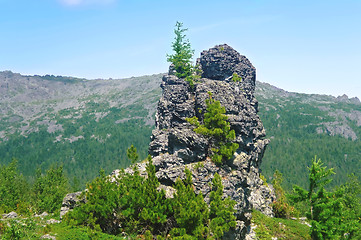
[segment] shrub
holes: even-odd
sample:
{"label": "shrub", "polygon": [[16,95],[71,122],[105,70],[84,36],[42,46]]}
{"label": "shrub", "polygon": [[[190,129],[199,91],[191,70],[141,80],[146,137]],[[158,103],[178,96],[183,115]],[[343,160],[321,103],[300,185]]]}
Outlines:
{"label": "shrub", "polygon": [[298,215],[294,207],[290,205],[285,192],[281,185],[283,181],[283,179],[282,174],[278,171],[276,170],[273,176],[274,177],[272,183],[273,188],[274,188],[276,196],[276,200],[272,203],[272,208],[276,218],[289,218],[292,216]]}
{"label": "shrub", "polygon": [[68,180],[65,176],[63,171],[63,167],[52,167],[48,170],[47,170],[45,175],[42,174],[40,169],[37,170],[35,184],[34,182],[33,188],[34,200],[34,204],[38,212],[55,212],[61,208],[62,201],[64,197],[68,191],[70,187],[69,186]]}
{"label": "shrub", "polygon": [[214,147],[211,148],[212,152],[212,160],[217,164],[221,164],[223,160],[227,160],[231,158],[236,150],[238,149],[239,145],[231,141],[235,139],[235,131],[230,129],[230,124],[227,120],[226,112],[225,108],[221,106],[220,102],[213,99],[211,93],[209,93],[209,99],[206,100],[206,112],[204,115],[204,124],[200,124],[197,117],[189,118],[186,119],[188,122],[196,127],[194,130],[197,133],[209,137]]}
{"label": "shrub", "polygon": [[242,77],[237,74],[238,73],[233,73],[232,77],[232,81],[237,82],[242,82]]}
{"label": "shrub", "polygon": [[22,206],[27,205],[28,198],[30,189],[28,184],[23,176],[18,172],[17,165],[17,160],[13,159],[8,165],[0,165],[0,212],[8,212],[12,211],[17,210],[18,206]]}

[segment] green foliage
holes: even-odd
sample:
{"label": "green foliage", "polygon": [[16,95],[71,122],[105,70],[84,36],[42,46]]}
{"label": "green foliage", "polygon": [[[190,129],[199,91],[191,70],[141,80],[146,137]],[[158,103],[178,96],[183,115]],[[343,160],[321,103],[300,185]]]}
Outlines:
{"label": "green foliage", "polygon": [[176,71],[176,76],[180,78],[184,78],[193,74],[192,58],[195,51],[191,49],[191,46],[189,41],[186,37],[185,33],[188,29],[183,28],[183,23],[177,21],[175,27],[176,27],[174,31],[175,35],[176,35],[173,43],[172,44],[172,48],[174,52],[175,53],[167,56],[167,61],[172,63],[173,64]]}
{"label": "green foliage", "polygon": [[236,202],[228,197],[222,200],[223,192],[223,187],[220,176],[217,172],[212,180],[212,190],[210,194],[210,227],[211,231],[216,239],[221,239],[226,231],[227,232],[232,228],[236,227],[236,218],[234,214],[235,212],[234,207]]}
{"label": "green foliage", "polygon": [[138,152],[137,154],[137,149],[135,148],[133,144],[132,143],[131,148],[130,146],[127,150],[127,155],[128,159],[130,159],[132,164],[136,163],[138,161],[139,157]]}
{"label": "green foliage", "polygon": [[100,172],[100,176],[95,179],[89,184],[87,186],[87,191],[85,192],[85,196],[87,200],[86,204],[84,204],[70,212],[65,216],[65,221],[72,224],[77,225],[84,225],[92,229],[101,230],[106,233],[117,234],[117,221],[114,215],[114,210],[118,207],[119,197],[117,189],[117,185],[115,182],[109,181],[109,177],[106,176],[103,170]]}
{"label": "green foliage", "polygon": [[260,174],[259,176],[262,181],[263,181],[263,185],[266,186],[268,186],[267,180],[264,175]]}
{"label": "green foliage", "polygon": [[283,181],[283,179],[282,174],[278,171],[276,171],[273,178],[272,183],[276,196],[276,200],[272,203],[272,208],[275,215],[275,217],[280,218],[287,218],[287,219],[293,216],[297,215],[297,211],[295,209],[289,202],[287,198],[286,193],[281,185]]}
{"label": "green foliage", "polygon": [[348,181],[344,184],[336,188],[336,192],[342,192],[343,203],[342,201],[344,207],[342,213],[342,218],[341,220],[344,224],[344,228],[343,232],[345,232],[346,239],[361,239],[361,183],[354,175],[350,175]]}
{"label": "green foliage", "polygon": [[330,188],[346,183],[348,175],[354,173],[359,180],[361,179],[361,172],[356,170],[361,169],[361,151],[361,139],[353,141],[340,136],[330,136],[327,134],[317,134],[317,129],[324,126],[324,123],[333,122],[337,121],[349,125],[358,136],[361,136],[361,128],[357,126],[356,122],[349,120],[347,115],[343,120],[334,115],[340,112],[350,113],[353,111],[361,111],[361,105],[337,102],[331,96],[319,95],[297,94],[298,93],[287,94],[263,83],[258,82],[256,88],[255,95],[259,103],[259,116],[262,121],[266,131],[267,137],[272,139],[266,150],[262,163],[262,172],[267,178],[272,177],[275,170],[281,171],[284,177],[284,181],[283,185],[286,191],[292,191],[292,185],[296,184],[304,188],[308,188],[308,175],[307,166],[316,153],[321,159],[325,160],[325,164],[337,172],[333,177],[333,181],[327,185]]}
{"label": "green foliage", "polygon": [[1,239],[8,240],[29,239],[35,239],[35,234],[34,232],[36,224],[32,219],[25,219],[22,221],[15,220],[11,220],[7,221],[3,226],[0,222],[0,235]]}
{"label": "green foliage", "polygon": [[29,196],[29,186],[22,175],[18,172],[17,165],[17,160],[13,158],[12,162],[7,165],[0,165],[0,212],[8,212],[16,210],[19,206],[22,207],[29,199],[28,194]]}
{"label": "green foliage", "polygon": [[[43,172],[48,169],[55,163],[61,162],[65,173],[72,180],[76,177],[75,181],[71,181],[71,185],[77,188],[84,189],[86,182],[95,178],[102,167],[107,172],[111,172],[114,168],[129,167],[130,161],[127,157],[127,148],[135,141],[140,160],[146,158],[152,127],[145,125],[144,121],[139,119],[133,119],[122,123],[116,124],[114,122],[125,117],[137,115],[142,116],[149,114],[138,111],[139,106],[128,106],[127,111],[116,109],[109,109],[109,114],[97,122],[89,113],[84,113],[82,117],[75,120],[61,118],[74,112],[59,112],[58,123],[63,125],[65,133],[48,133],[46,129],[42,129],[38,132],[31,133],[26,137],[19,134],[10,137],[8,141],[0,143],[0,162],[9,163],[4,159],[18,158],[18,167],[20,172],[29,180],[34,177],[37,168],[41,168]],[[54,139],[59,135],[68,138],[72,136],[85,136],[77,141],[71,143],[65,140],[54,143]],[[94,135],[99,137],[99,139],[92,137]],[[106,108],[106,106],[101,105],[101,108]]]}
{"label": "green foliage", "polygon": [[[147,178],[142,177],[136,169],[134,174],[129,174],[122,171],[116,181],[112,181],[101,171],[101,175],[88,185],[88,190],[85,194],[87,202],[66,216],[66,222],[77,225],[84,225],[96,230],[100,229],[104,232],[111,234],[117,234],[122,231],[129,233],[139,234],[146,230],[150,230],[153,234],[163,230],[163,225],[166,221],[168,215],[171,210],[169,202],[165,197],[164,191],[156,191],[159,183],[155,175],[155,168],[150,157],[148,157],[148,163],[146,168],[148,176]],[[121,224],[121,228],[117,227]]]}
{"label": "green foliage", "polygon": [[60,210],[63,198],[68,192],[70,188],[69,187],[68,179],[65,177],[62,166],[58,167],[52,167],[48,170],[47,170],[45,175],[41,174],[41,170],[38,169],[33,187],[34,201],[34,205],[36,206],[37,212],[41,213],[45,211],[51,213]]}
{"label": "green foliage", "polygon": [[208,235],[208,231],[207,224],[209,216],[209,209],[203,198],[202,194],[198,194],[198,195],[194,192],[192,180],[191,173],[188,169],[185,170],[186,178],[184,181],[178,179],[176,182],[175,188],[177,191],[174,197],[173,203],[174,215],[177,223],[177,227],[171,230],[171,234],[173,237],[178,236],[190,235],[198,239],[204,239]]}
{"label": "green foliage", "polygon": [[105,240],[115,239],[124,239],[124,236],[117,237],[112,235],[105,234],[101,232],[97,232],[81,226],[76,227],[67,225],[64,222],[51,224],[47,224],[48,219],[58,219],[59,215],[57,214],[55,215],[51,215],[44,217],[36,217],[20,218],[0,221],[0,239],[8,240],[21,239],[42,239],[43,234],[48,234],[52,236],[56,236],[56,239],[61,240],[77,239],[82,240],[89,240],[94,239]]}
{"label": "green foliage", "polygon": [[235,131],[230,129],[230,124],[227,120],[226,112],[225,108],[221,106],[220,102],[213,99],[211,93],[209,93],[209,99],[206,100],[206,112],[204,115],[204,124],[200,124],[197,117],[189,118],[186,119],[188,122],[196,127],[194,130],[196,133],[204,135],[208,137],[212,140],[212,143],[215,147],[211,149],[213,153],[212,160],[217,164],[221,164],[225,160],[230,159],[239,146],[237,143],[230,142],[235,139]]}
{"label": "green foliage", "polygon": [[322,240],[327,239],[349,238],[346,236],[356,235],[359,227],[360,213],[349,208],[353,205],[349,197],[355,197],[355,195],[350,195],[350,185],[346,185],[342,187],[338,188],[333,191],[328,191],[324,188],[333,180],[329,177],[334,173],[332,168],[328,169],[324,166],[322,161],[315,156],[309,169],[309,189],[306,190],[298,186],[294,186],[294,194],[290,197],[296,202],[303,201],[307,203],[309,208],[307,215],[308,218],[311,222],[311,233],[312,239]]}
{"label": "green foliage", "polygon": [[234,202],[228,198],[222,200],[223,188],[220,177],[217,173],[212,182],[212,190],[210,196],[210,208],[205,202],[202,194],[195,194],[191,174],[188,168],[185,172],[187,178],[183,181],[178,179],[174,187],[177,191],[172,199],[166,199],[164,190],[158,190],[159,183],[155,173],[155,167],[152,163],[152,159],[148,156],[148,163],[146,167],[147,178],[142,177],[137,169],[133,169],[133,175],[122,171],[114,181],[104,175],[104,172],[89,185],[85,194],[87,202],[66,215],[63,221],[70,225],[86,226],[95,232],[101,231],[110,234],[116,235],[122,232],[150,240],[152,236],[156,236],[160,239],[169,235],[175,239],[219,239],[231,228],[235,227]]}
{"label": "green foliage", "polygon": [[237,74],[238,73],[233,73],[232,77],[232,81],[237,82],[242,82],[242,77]]}
{"label": "green foliage", "polygon": [[167,55],[167,61],[172,63],[176,72],[176,76],[179,78],[184,78],[190,85],[193,90],[195,81],[200,78],[201,71],[199,67],[192,64],[192,59],[194,52],[191,48],[190,42],[186,37],[185,32],[189,29],[183,28],[183,23],[177,21],[176,23],[174,32],[176,36],[174,41],[172,44],[172,48],[175,54]]}

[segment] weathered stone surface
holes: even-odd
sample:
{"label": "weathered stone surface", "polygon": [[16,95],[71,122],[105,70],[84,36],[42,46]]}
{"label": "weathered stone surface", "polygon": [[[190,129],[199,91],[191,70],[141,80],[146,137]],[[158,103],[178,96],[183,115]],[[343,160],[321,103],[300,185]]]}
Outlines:
{"label": "weathered stone surface", "polygon": [[73,209],[86,201],[84,197],[82,199],[81,197],[81,193],[83,192],[77,192],[73,193],[70,193],[65,196],[63,200],[62,205],[60,212],[60,218],[62,218],[65,214]]}
{"label": "weathered stone surface", "polygon": [[234,72],[235,73],[242,78],[242,89],[246,90],[249,94],[253,95],[255,88],[256,70],[251,63],[246,57],[241,55],[235,50],[231,47],[226,44],[223,44],[202,52],[200,58],[196,61],[201,67],[203,71],[202,77],[214,80],[222,80],[231,81],[230,77],[231,78]]}
{"label": "weathered stone surface", "polygon": [[7,214],[4,214],[2,215],[3,219],[11,219],[19,217],[17,216],[19,215],[15,212],[11,212]]}
{"label": "weathered stone surface", "polygon": [[55,240],[56,238],[56,237],[49,234],[46,234],[41,237],[39,238],[42,239],[50,239]]}
{"label": "weathered stone surface", "polygon": [[[195,83],[194,89],[190,89],[187,82],[174,76],[174,71],[170,70],[168,75],[164,76],[162,84],[163,94],[159,101],[156,116],[156,128],[153,132],[149,148],[156,170],[156,174],[161,184],[161,188],[165,189],[168,197],[172,197],[174,192],[172,186],[178,178],[184,178],[184,171],[186,167],[192,171],[194,185],[196,192],[203,194],[207,202],[209,201],[210,185],[215,173],[221,174],[224,190],[224,196],[228,196],[236,201],[237,228],[226,234],[224,239],[244,239],[246,234],[250,229],[251,209],[255,208],[270,216],[274,215],[270,206],[275,197],[271,189],[264,185],[259,176],[259,167],[266,147],[269,142],[265,137],[265,131],[257,114],[258,110],[258,102],[253,96],[255,85],[255,69],[247,58],[243,56],[227,45],[220,45],[203,52],[198,62],[203,71],[202,79]],[[194,127],[185,120],[196,115],[201,122],[206,111],[206,101],[209,97],[209,91],[214,99],[220,101],[221,105],[225,107],[228,120],[236,135],[235,142],[239,144],[239,148],[232,159],[220,166],[215,165],[209,158],[211,152],[212,140],[194,132]],[[234,72],[242,77],[242,82],[234,82],[231,78]]]}

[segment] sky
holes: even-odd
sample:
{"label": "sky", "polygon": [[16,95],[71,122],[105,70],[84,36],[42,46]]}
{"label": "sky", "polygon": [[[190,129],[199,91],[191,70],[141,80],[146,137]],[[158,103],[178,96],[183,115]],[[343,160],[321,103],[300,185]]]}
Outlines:
{"label": "sky", "polygon": [[31,75],[43,75],[48,74],[70,76],[92,79],[101,78],[122,78],[167,72],[169,64],[166,60],[166,54],[172,54],[171,44],[174,38],[174,26],[177,21],[181,21],[188,30],[186,34],[195,52],[195,58],[200,57],[200,52],[216,45],[226,43],[248,58],[257,69],[257,80],[271,84],[288,91],[323,94],[336,96],[344,94],[361,99],[361,0],[324,1],[320,0],[217,0],[155,0],[151,1],[139,0],[0,0],[0,71],[5,70]]}

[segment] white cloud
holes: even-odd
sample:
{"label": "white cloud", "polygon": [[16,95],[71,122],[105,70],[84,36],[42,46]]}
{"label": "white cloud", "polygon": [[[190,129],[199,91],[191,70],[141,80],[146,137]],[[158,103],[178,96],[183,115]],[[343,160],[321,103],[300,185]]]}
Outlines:
{"label": "white cloud", "polygon": [[57,0],[64,5],[69,6],[73,6],[88,5],[99,4],[104,5],[109,4],[115,1],[116,0]]}

